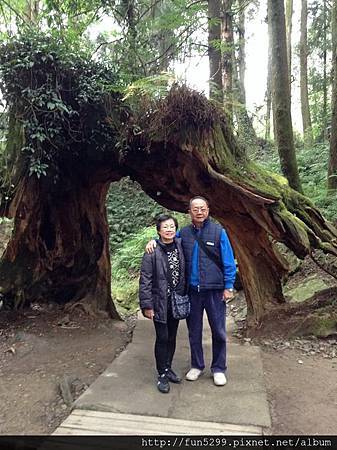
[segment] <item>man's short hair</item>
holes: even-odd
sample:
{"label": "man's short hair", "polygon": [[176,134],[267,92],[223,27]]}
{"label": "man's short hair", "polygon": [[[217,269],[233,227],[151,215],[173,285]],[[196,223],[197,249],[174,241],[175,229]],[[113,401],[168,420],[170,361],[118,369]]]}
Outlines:
{"label": "man's short hair", "polygon": [[160,214],[156,219],[156,228],[158,233],[159,231],[162,223],[168,220],[173,220],[175,224],[177,230],[178,228],[178,222],[176,218],[170,215],[166,214]]}
{"label": "man's short hair", "polygon": [[191,198],[189,202],[189,209],[191,209],[192,202],[195,200],[202,200],[206,203],[207,207],[209,207],[209,203],[207,199],[201,196],[196,196],[192,198]]}

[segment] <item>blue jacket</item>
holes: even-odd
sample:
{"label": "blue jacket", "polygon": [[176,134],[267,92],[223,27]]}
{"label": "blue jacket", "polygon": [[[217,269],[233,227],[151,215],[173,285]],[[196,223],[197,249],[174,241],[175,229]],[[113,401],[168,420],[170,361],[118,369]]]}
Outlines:
{"label": "blue jacket", "polygon": [[[184,253],[186,265],[186,277],[190,285],[199,290],[218,289],[226,289],[233,288],[236,274],[236,266],[231,245],[224,229],[219,225],[213,222],[209,219],[206,219],[201,229],[197,229],[193,224],[187,226],[178,231],[177,237],[181,237]],[[217,264],[210,259],[199,246],[198,242],[195,240],[198,235],[210,249],[212,253],[216,254],[222,263],[223,267],[222,272]]]}

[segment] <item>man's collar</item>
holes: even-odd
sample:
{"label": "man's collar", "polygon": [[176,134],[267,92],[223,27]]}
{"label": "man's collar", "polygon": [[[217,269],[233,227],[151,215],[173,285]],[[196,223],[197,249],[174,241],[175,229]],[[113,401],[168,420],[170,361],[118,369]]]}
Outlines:
{"label": "man's collar", "polygon": [[192,226],[194,230],[201,230],[209,221],[209,217],[207,217],[202,224],[202,226],[200,228],[196,227],[194,223],[192,221]]}

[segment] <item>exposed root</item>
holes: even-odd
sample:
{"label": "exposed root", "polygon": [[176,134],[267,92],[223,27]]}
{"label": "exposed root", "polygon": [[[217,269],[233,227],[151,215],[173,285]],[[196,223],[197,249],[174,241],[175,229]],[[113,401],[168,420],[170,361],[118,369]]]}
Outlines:
{"label": "exposed root", "polygon": [[316,250],[310,252],[310,256],[311,258],[318,267],[334,278],[337,279],[337,261],[336,257],[335,257],[330,254],[326,254],[322,251]]}
{"label": "exposed root", "polygon": [[[89,303],[89,301],[87,297],[86,297],[81,300],[74,302],[66,304],[64,308],[65,311],[71,313],[77,308],[81,308],[85,314],[86,314],[90,317],[96,318],[102,315],[103,311],[99,312],[94,310],[93,306]],[[106,313],[105,313],[107,318],[108,314]]]}

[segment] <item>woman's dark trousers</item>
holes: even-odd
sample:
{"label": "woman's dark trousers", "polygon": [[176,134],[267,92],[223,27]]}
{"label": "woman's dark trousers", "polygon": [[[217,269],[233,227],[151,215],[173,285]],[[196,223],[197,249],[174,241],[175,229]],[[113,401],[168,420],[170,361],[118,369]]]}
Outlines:
{"label": "woman's dark trousers", "polygon": [[179,320],[173,318],[171,310],[169,308],[167,315],[167,323],[163,323],[154,321],[155,331],[156,331],[155,352],[156,365],[159,375],[163,374],[167,368],[171,368],[171,366],[176,346],[176,339],[179,322]]}

